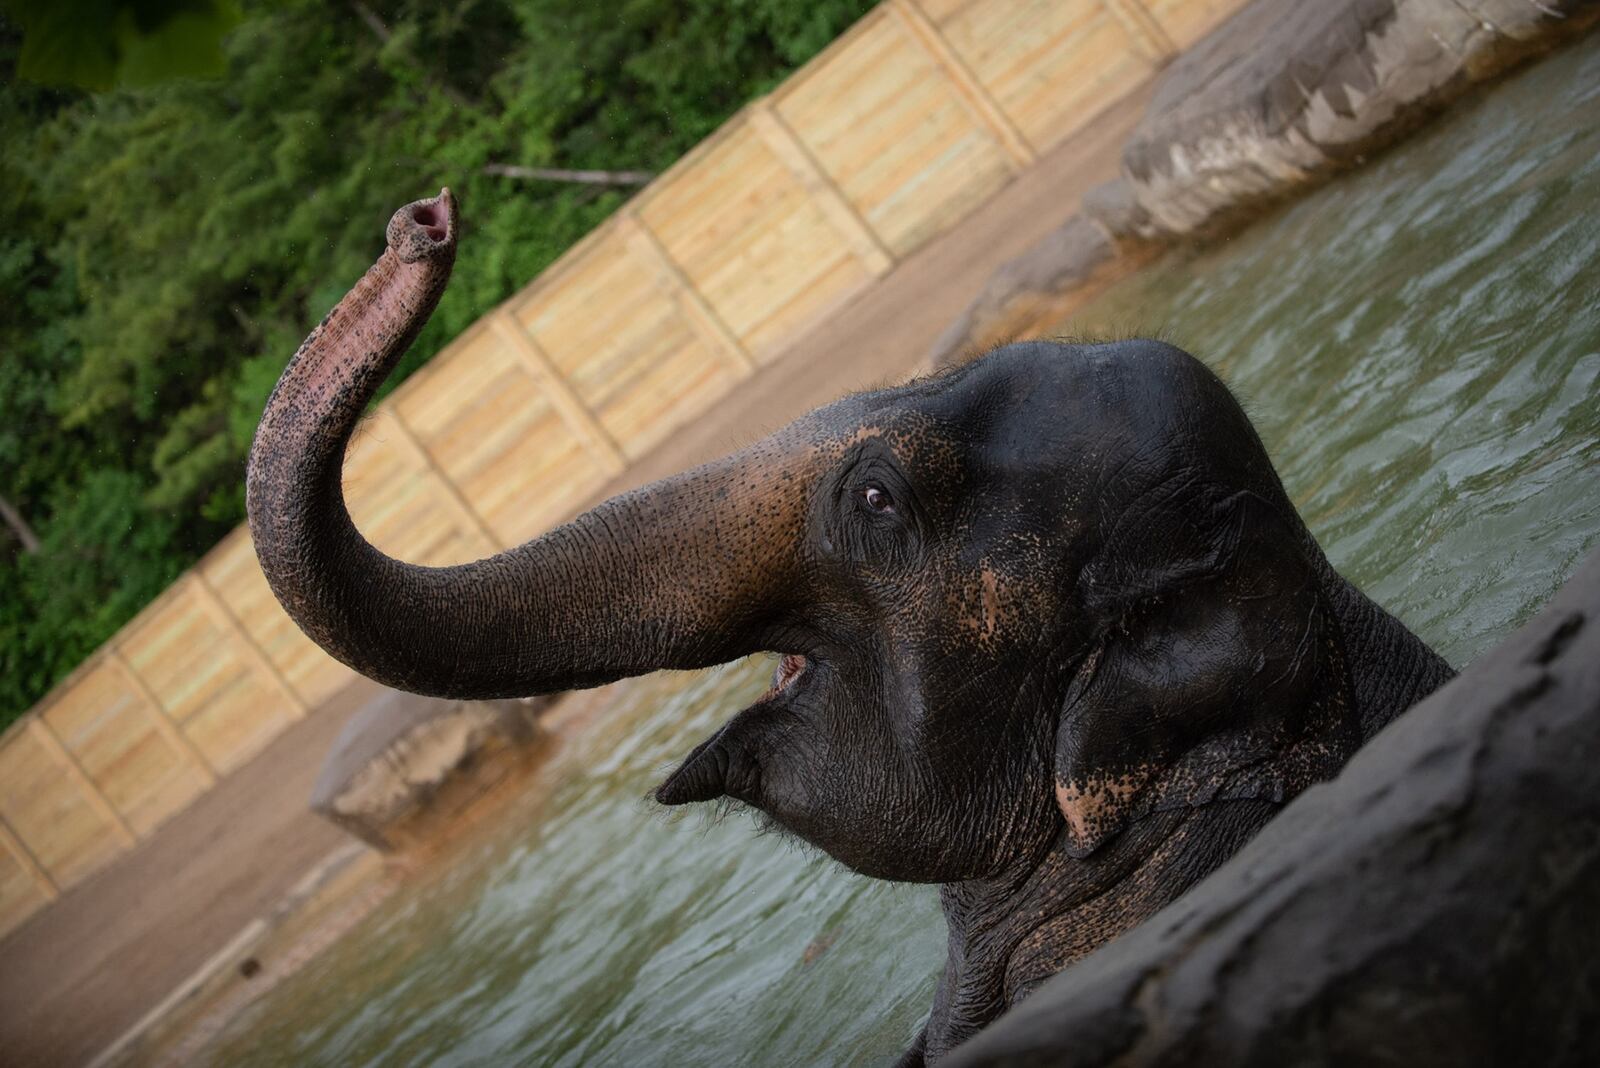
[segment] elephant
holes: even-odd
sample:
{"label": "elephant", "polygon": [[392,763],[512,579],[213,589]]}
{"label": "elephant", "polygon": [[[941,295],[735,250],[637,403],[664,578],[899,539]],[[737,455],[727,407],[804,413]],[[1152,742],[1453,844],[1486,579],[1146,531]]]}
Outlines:
{"label": "elephant", "polygon": [[359,534],[342,500],[341,468],[346,446],[369,400],[431,314],[452,270],[460,224],[449,189],[394,214],[381,258],[299,347],[268,401],[248,459],[247,504],[254,545],[272,590],[297,625],[338,660],[391,687],[451,699],[497,699],[589,687],[659,669],[700,669],[760,652],[779,654],[771,688],[690,752],[653,792],[663,806],[728,798],[861,874],[937,886],[948,929],[948,958],[927,1024],[901,1064],[932,1064],[1055,973],[1168,904],[1239,849],[1291,798],[1334,773],[1379,728],[1453,675],[1442,658],[1334,570],[1290,501],[1251,422],[1219,378],[1188,352],[1156,340],[1015,342],[933,377],[841,398],[725,458],[613,498],[524,545],[458,567],[419,567],[384,556]]}

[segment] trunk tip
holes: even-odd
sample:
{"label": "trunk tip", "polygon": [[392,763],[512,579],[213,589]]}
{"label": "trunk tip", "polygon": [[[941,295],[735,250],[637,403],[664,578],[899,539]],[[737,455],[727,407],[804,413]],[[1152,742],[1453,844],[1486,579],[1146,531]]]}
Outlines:
{"label": "trunk tip", "polygon": [[447,262],[453,258],[458,227],[458,212],[456,202],[449,188],[445,186],[437,196],[413,202],[398,210],[391,219],[386,234],[388,246],[402,262],[411,263],[426,260]]}

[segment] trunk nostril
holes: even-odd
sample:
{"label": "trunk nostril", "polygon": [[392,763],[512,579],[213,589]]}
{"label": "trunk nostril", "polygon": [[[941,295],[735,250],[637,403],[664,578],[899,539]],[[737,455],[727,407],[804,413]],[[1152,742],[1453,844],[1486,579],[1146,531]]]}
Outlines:
{"label": "trunk nostril", "polygon": [[447,227],[440,213],[434,205],[428,204],[416,205],[412,210],[412,220],[423,228],[426,234],[435,241],[443,241],[447,234]]}
{"label": "trunk nostril", "polygon": [[389,249],[404,263],[430,262],[441,264],[452,258],[457,237],[455,201],[446,187],[438,196],[406,205],[393,214],[386,230],[386,239]]}

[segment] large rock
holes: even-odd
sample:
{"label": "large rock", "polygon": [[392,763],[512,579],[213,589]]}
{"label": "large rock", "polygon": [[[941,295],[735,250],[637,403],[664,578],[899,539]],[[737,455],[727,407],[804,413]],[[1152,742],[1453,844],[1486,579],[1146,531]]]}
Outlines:
{"label": "large rock", "polygon": [[936,341],[929,364],[935,369],[962,364],[979,353],[986,343],[998,342],[1000,334],[1017,328],[1023,319],[1040,314],[1040,299],[1085,285],[1116,258],[1116,251],[1104,228],[1081,215],[1075,215],[1024,252],[996,270],[978,296]]}
{"label": "large rock", "polygon": [[1254,217],[1264,204],[1296,194],[1394,141],[1470,85],[1593,25],[1600,16],[1600,0],[1254,0],[1181,55],[1162,74],[1143,118],[1122,149],[1122,175],[1085,195],[1080,214],[999,269],[937,341],[928,359],[934,369],[959,364],[998,341],[1008,340],[1069,313],[1086,284],[1120,276],[1168,242],[1217,234]]}
{"label": "large rock", "polygon": [[1279,199],[1384,147],[1471,84],[1593,23],[1600,9],[1594,0],[1254,0],[1175,60],[1162,75],[1147,111],[1123,150],[1123,190],[1100,198],[1122,210],[1104,214],[1085,206],[1115,236],[1163,239],[1225,228],[1268,200]]}
{"label": "large rock", "polygon": [[498,780],[508,769],[505,761],[490,761],[489,757],[527,748],[538,736],[537,718],[550,698],[500,702],[447,702],[389,690],[354,713],[336,741],[312,790],[311,809],[380,850],[389,851],[400,845],[400,829],[430,808],[450,786],[480,790]]}
{"label": "large rock", "polygon": [[1334,781],[1301,795],[1240,853],[1172,906],[1059,975],[949,1058],[951,1066],[1358,1065],[1452,1066],[1600,1064],[1600,557],[1597,552],[1539,616],[1375,737]]}

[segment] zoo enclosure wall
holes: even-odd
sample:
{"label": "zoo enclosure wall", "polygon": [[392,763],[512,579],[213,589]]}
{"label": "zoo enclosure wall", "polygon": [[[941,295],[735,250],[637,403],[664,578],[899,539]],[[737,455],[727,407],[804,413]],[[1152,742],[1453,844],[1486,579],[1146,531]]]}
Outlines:
{"label": "zoo enclosure wall", "polygon": [[[522,290],[471,327],[390,396],[359,434],[345,463],[344,490],[356,524],[375,545],[398,557],[435,566],[470,560],[525,541],[566,520],[610,479],[778,355],[787,343],[892,270],[895,263],[960,221],[1043,153],[1088,123],[1246,0],[886,0],[766,98],[751,103]],[[123,853],[354,678],[303,636],[275,602],[241,526],[0,737],[0,935]]]}

